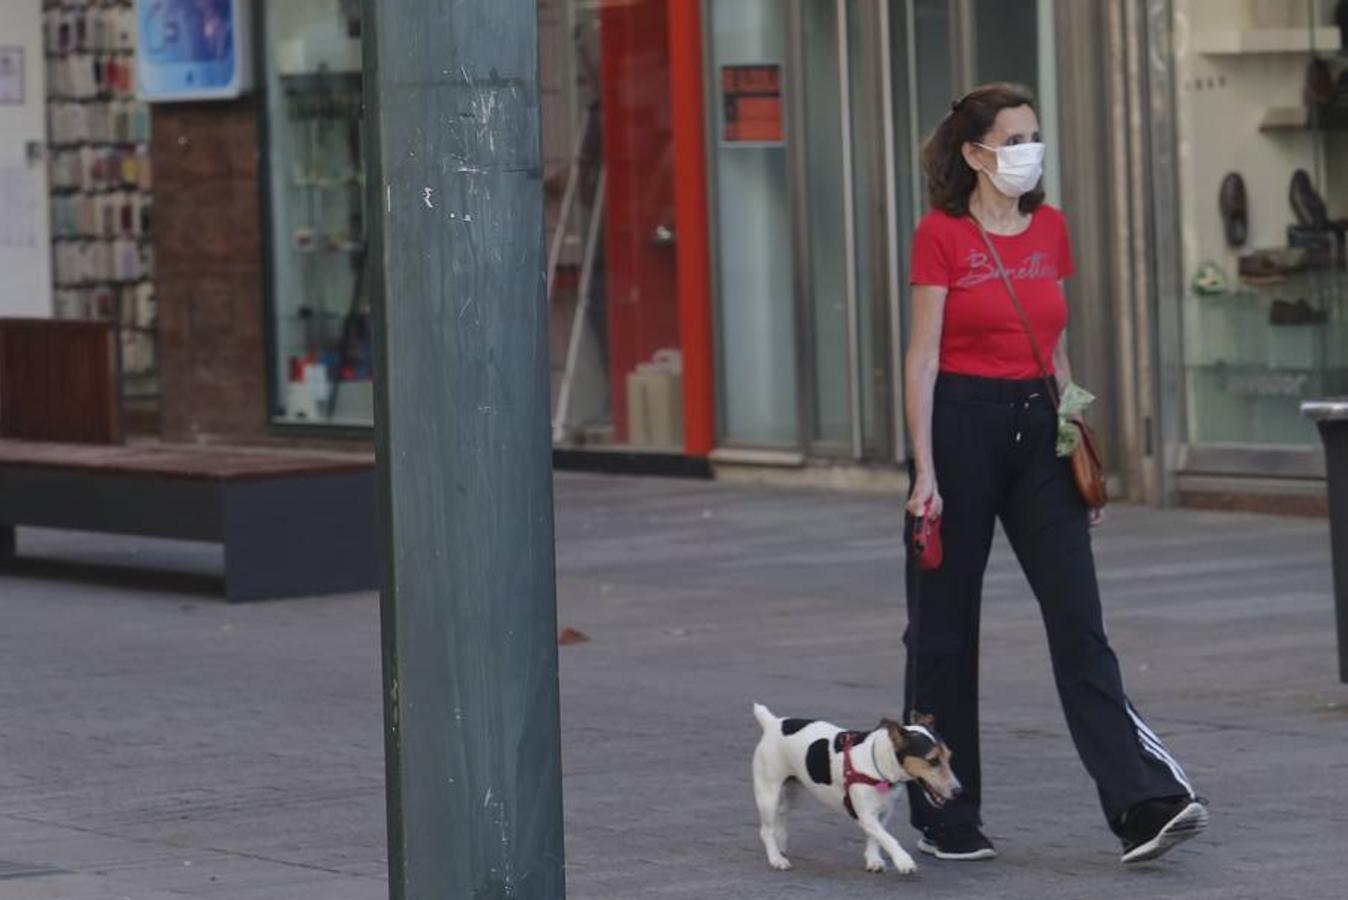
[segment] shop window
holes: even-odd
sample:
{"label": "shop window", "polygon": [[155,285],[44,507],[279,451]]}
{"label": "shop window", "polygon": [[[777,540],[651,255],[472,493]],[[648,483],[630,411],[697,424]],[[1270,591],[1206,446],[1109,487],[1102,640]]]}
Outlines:
{"label": "shop window", "polygon": [[1340,23],[1348,27],[1348,5],[1330,0],[1308,3],[1213,0],[1174,0],[1180,217],[1185,291],[1183,357],[1187,392],[1188,438],[1191,442],[1312,446],[1315,430],[1297,414],[1300,399],[1348,392],[1348,276],[1344,243],[1348,198],[1348,72]]}
{"label": "shop window", "polygon": [[370,426],[373,422],[372,371],[362,153],[363,131],[359,4],[348,0],[292,0],[264,4],[267,140],[271,250],[272,417],[277,422]]}
{"label": "shop window", "polygon": [[[632,0],[622,3],[585,3],[574,0],[539,0],[541,114],[542,118],[554,443],[570,448],[681,451],[683,444],[682,367],[675,274],[674,168],[668,20],[670,0]],[[697,224],[681,224],[682,239],[697,240]]]}

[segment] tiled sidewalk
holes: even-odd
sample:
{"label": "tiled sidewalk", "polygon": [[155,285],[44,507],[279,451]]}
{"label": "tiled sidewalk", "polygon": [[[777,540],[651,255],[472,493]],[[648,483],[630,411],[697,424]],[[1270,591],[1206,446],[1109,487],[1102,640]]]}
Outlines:
{"label": "tiled sidewalk", "polygon": [[[903,663],[896,497],[652,480],[562,476],[557,480],[561,619],[593,640],[562,648],[568,875],[572,898],[1009,897],[1336,897],[1348,895],[1341,859],[1348,822],[1348,690],[1336,678],[1325,522],[1117,507],[1095,541],[1108,618],[1131,694],[1214,805],[1209,835],[1158,864],[1124,871],[1067,736],[1053,690],[1038,611],[1000,540],[986,584],[983,689],[986,823],[1003,856],[984,865],[920,862],[915,879],[866,874],[855,827],[804,804],[794,819],[791,873],[771,872],[761,854],[748,778],[748,757],[757,735],[750,702],[860,726],[895,712]],[[129,562],[210,574],[220,561],[211,547],[21,530],[20,551],[85,562],[87,569],[37,567],[0,578],[0,900],[208,897],[289,900],[372,900],[386,895],[376,601],[370,594],[232,606],[195,591],[196,579],[110,574],[108,567]],[[60,870],[6,878],[5,861]],[[898,824],[898,838],[913,851],[914,833]]]}

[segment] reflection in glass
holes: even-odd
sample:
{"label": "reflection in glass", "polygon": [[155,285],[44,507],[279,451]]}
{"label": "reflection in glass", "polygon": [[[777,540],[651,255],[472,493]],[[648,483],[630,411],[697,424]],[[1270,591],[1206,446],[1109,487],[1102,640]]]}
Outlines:
{"label": "reflection in glass", "polygon": [[[785,146],[776,142],[726,142],[722,109],[718,109],[715,160],[715,207],[719,276],[719,326],[718,345],[723,443],[794,447],[799,442],[792,281],[792,255]],[[786,5],[772,0],[737,0],[711,4],[712,58],[717,74],[727,65],[784,65]]]}
{"label": "reflection in glass", "polygon": [[844,190],[843,143],[839,110],[841,85],[838,55],[837,4],[832,0],[811,0],[804,5],[803,38],[803,72],[806,126],[802,137],[806,168],[809,248],[811,339],[813,345],[815,440],[850,448],[850,411],[847,342],[847,287]]}

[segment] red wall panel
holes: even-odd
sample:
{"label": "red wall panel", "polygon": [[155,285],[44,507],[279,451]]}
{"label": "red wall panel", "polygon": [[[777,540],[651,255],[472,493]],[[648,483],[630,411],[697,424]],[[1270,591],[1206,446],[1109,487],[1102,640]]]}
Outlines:
{"label": "red wall panel", "polygon": [[641,0],[600,8],[602,132],[607,191],[604,227],[606,306],[609,336],[610,390],[616,442],[627,441],[626,375],[660,348],[679,347],[679,316],[675,246],[652,241],[658,226],[674,227],[674,154],[670,84],[670,64],[666,0]]}

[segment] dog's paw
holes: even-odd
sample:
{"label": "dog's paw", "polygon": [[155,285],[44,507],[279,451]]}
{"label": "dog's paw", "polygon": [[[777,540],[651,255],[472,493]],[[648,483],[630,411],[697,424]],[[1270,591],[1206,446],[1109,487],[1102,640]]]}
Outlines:
{"label": "dog's paw", "polygon": [[779,871],[789,871],[793,866],[785,856],[779,854],[774,857],[769,857],[769,863],[771,867]]}
{"label": "dog's paw", "polygon": [[901,875],[910,875],[916,873],[917,867],[912,858],[908,857],[903,859],[897,860],[895,864],[896,871]]}
{"label": "dog's paw", "polygon": [[886,865],[882,859],[867,859],[866,864],[866,871],[872,873],[884,873],[886,870]]}

